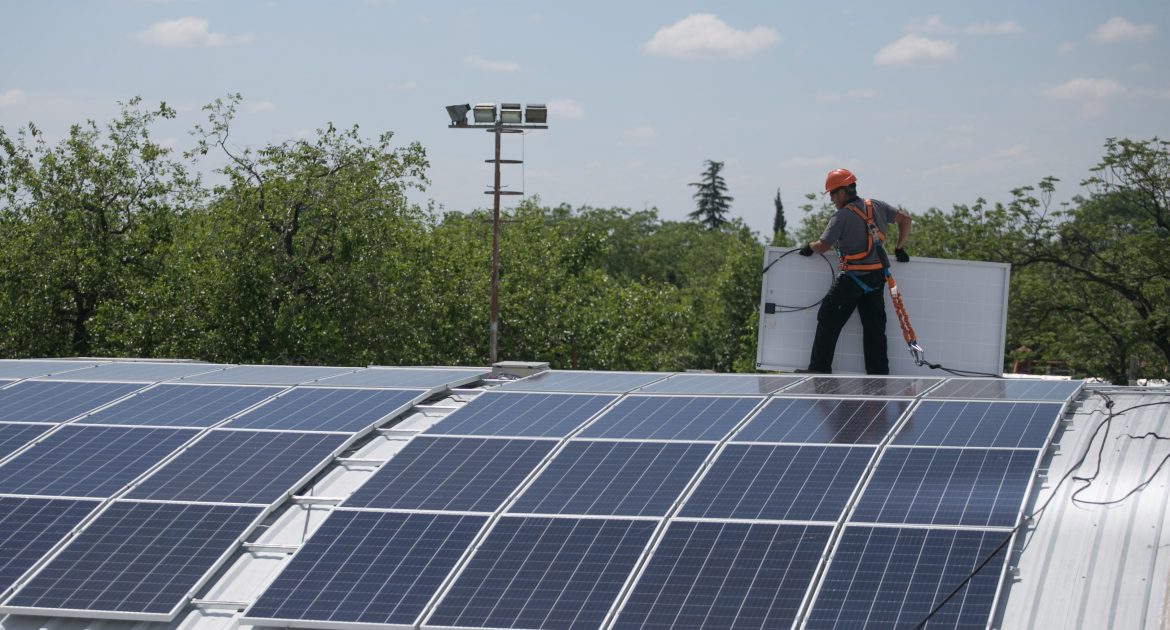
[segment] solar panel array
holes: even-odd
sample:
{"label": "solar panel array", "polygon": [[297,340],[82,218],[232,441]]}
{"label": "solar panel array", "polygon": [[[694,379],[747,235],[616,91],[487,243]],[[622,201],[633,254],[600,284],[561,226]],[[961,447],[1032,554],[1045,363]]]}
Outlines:
{"label": "solar panel array", "polygon": [[947,379],[792,377],[776,382],[691,374],[669,376],[554,372],[486,392],[413,439],[336,510],[245,614],[244,621],[258,625],[343,628],[354,626],[449,628],[662,628],[896,627],[918,623],[985,560],[988,565],[931,618],[931,626],[988,625],[1006,561],[1000,546],[1018,522],[1040,457],[1077,387],[1000,388],[998,398],[930,398]]}
{"label": "solar panel array", "polygon": [[[931,619],[931,626],[987,626],[994,610],[1011,537],[1029,493],[1037,464],[1079,383],[958,379],[551,372],[486,391],[413,439],[336,508],[244,613],[245,623],[299,627],[656,628],[898,627],[915,625],[959,588]],[[266,515],[359,437],[437,390],[482,378],[484,372],[457,368],[315,368],[178,364],[0,361],[0,418],[0,612],[171,622]]]}
{"label": "solar panel array", "polygon": [[[0,374],[14,378],[0,382],[0,593],[0,613],[170,621],[265,516],[363,435],[437,391],[483,378],[484,370],[415,370],[404,368],[359,378],[364,370],[349,368],[308,368],[141,362],[0,361]],[[315,386],[318,380],[343,375],[377,384]]]}

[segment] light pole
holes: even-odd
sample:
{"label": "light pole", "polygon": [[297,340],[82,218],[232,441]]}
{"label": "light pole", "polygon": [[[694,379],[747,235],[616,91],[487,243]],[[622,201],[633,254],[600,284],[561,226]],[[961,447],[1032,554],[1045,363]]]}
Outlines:
{"label": "light pole", "polygon": [[[500,195],[521,195],[524,191],[502,191],[500,164],[521,164],[521,160],[501,159],[501,136],[506,133],[522,133],[527,129],[547,129],[547,108],[542,104],[529,104],[525,106],[522,121],[521,106],[517,103],[501,103],[498,118],[496,105],[492,103],[478,103],[473,109],[469,104],[451,105],[446,108],[451,121],[449,128],[482,129],[494,134],[495,146],[494,159],[485,160],[494,164],[494,184],[491,190],[484,193],[493,195],[491,280],[490,289],[489,362],[494,365],[497,361],[499,300],[499,273]],[[470,110],[473,114],[473,123],[469,124],[466,117]]]}

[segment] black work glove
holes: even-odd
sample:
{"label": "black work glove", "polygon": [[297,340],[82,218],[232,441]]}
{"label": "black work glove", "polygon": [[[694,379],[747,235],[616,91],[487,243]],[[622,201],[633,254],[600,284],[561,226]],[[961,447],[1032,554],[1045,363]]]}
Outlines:
{"label": "black work glove", "polygon": [[798,252],[801,256],[810,257],[814,252],[811,247],[806,243]]}
{"label": "black work glove", "polygon": [[910,258],[904,248],[896,248],[894,253],[896,260],[900,263],[906,263],[910,261]]}

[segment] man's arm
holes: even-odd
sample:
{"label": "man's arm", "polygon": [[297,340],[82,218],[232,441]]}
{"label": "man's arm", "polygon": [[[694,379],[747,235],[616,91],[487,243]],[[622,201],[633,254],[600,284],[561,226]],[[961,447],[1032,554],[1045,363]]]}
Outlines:
{"label": "man's arm", "polygon": [[903,249],[911,232],[912,226],[912,220],[909,214],[903,212],[899,209],[894,216],[894,221],[898,228],[898,237],[895,249]]}
{"label": "man's arm", "polygon": [[819,239],[818,240],[808,243],[808,247],[817,253],[824,253],[830,250],[831,246],[823,241]]}

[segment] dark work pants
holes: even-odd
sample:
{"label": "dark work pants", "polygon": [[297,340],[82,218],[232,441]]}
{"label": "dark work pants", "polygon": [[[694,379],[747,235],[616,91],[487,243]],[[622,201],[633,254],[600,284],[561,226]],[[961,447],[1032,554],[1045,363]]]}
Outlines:
{"label": "dark work pants", "polygon": [[818,323],[814,339],[809,366],[809,372],[831,373],[836,344],[841,330],[856,308],[860,315],[863,331],[863,348],[867,374],[885,375],[889,373],[885,328],[886,322],[883,286],[885,282],[884,271],[857,272],[858,279],[877,290],[866,293],[849,275],[841,274],[835,280],[819,309],[817,317]]}

